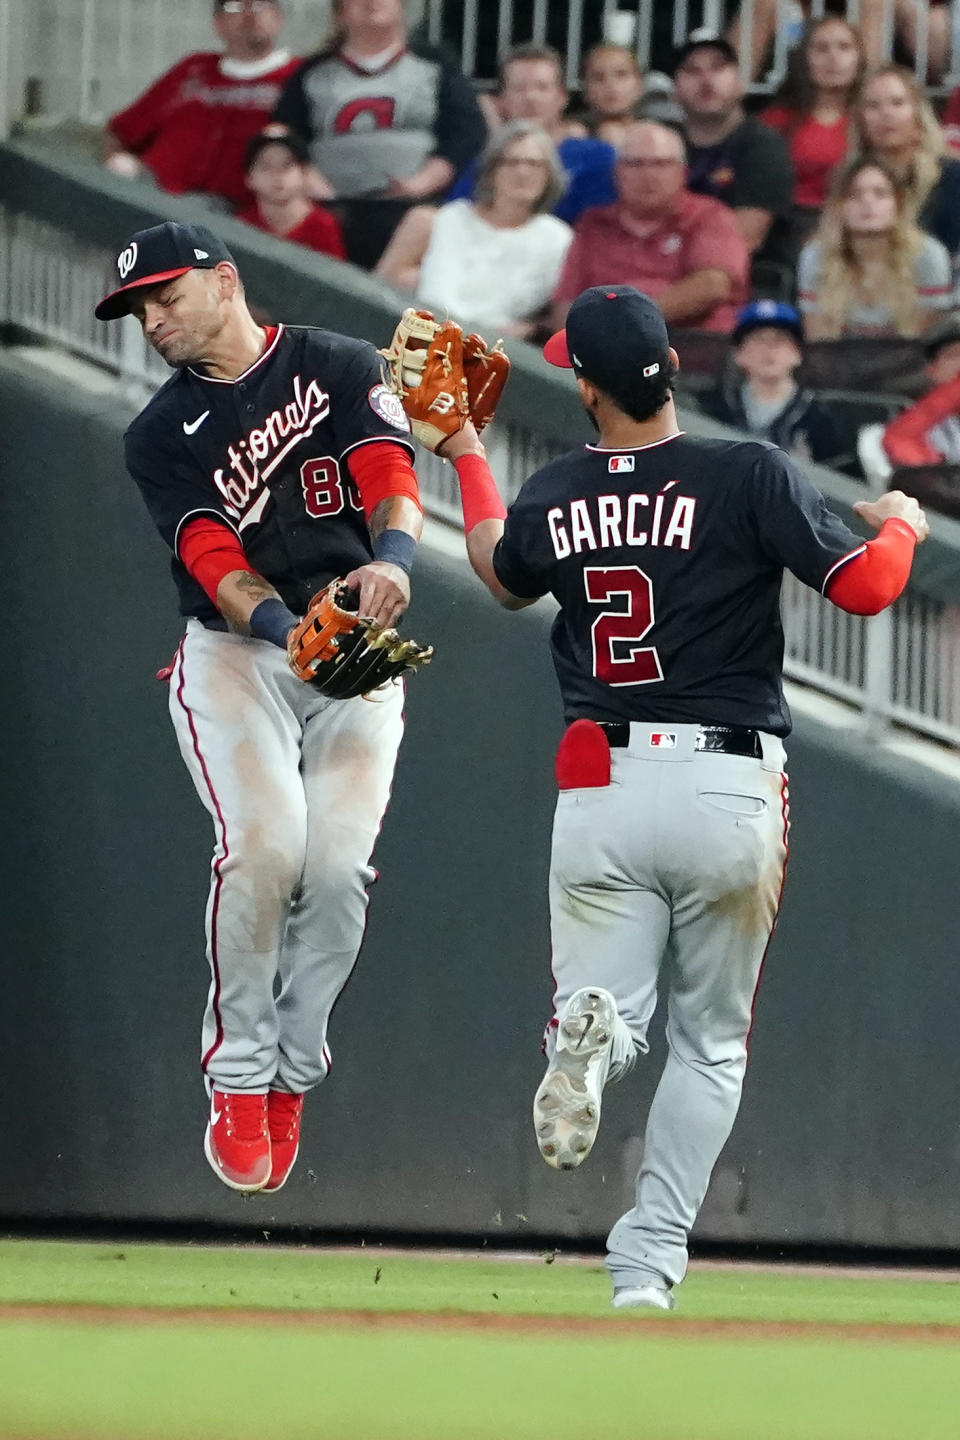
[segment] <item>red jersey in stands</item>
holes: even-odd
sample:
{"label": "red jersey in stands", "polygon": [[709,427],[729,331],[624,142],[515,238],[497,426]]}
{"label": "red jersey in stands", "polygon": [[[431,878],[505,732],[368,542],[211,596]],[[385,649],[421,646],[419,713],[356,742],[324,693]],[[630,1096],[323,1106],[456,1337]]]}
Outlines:
{"label": "red jersey in stands", "polygon": [[302,62],[279,49],[259,62],[239,62],[217,53],[194,53],[178,63],[128,107],[111,118],[107,128],[149,169],[160,188],[175,194],[190,191],[220,195],[235,205],[250,200],[244,181],[244,160],[248,141],[268,123],[285,82]]}
{"label": "red jersey in stands", "polygon": [[346,250],[340,225],[332,215],[315,205],[302,222],[287,232],[281,232],[272,228],[261,215],[258,205],[254,203],[238,212],[237,218],[250,225],[278,237],[339,259],[347,259]]}
{"label": "red jersey in stands", "polygon": [[960,463],[960,376],[936,387],[920,400],[890,421],[883,434],[883,447],[893,464],[899,466],[918,466]]}
{"label": "red jersey in stands", "polygon": [[795,173],[794,205],[820,209],[825,203],[830,179],[834,169],[846,158],[848,137],[848,117],[844,115],[833,124],[824,125],[812,116],[781,106],[773,106],[764,110],[759,117],[762,122],[782,135],[787,142]]}

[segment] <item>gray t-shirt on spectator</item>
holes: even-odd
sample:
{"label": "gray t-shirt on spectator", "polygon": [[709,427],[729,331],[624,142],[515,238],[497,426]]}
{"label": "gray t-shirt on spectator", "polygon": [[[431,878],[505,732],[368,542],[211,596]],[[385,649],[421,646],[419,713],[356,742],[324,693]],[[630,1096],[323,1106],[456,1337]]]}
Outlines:
{"label": "gray t-shirt on spectator", "polygon": [[740,391],[741,401],[750,432],[755,435],[765,435],[766,430],[777,417],[793,400],[798,392],[798,387],[794,385],[788,397],[770,402],[762,402],[756,398],[748,383],[744,381]]}
{"label": "gray t-shirt on spectator", "polygon": [[448,160],[456,174],[466,167],[483,148],[487,129],[470,83],[442,53],[413,43],[373,70],[363,70],[338,50],[326,50],[309,59],[287,82],[272,118],[290,126],[309,142],[311,161],[331,184],[337,196],[347,199],[384,194],[392,179],[408,179],[434,154]]}
{"label": "gray t-shirt on spectator", "polygon": [[[925,234],[914,260],[914,278],[917,290],[917,303],[921,312],[951,310],[953,302],[952,268],[949,255],[943,245],[931,236]],[[800,310],[805,315],[818,314],[821,282],[821,243],[814,238],[804,246],[800,253],[797,270],[797,280]],[[841,333],[846,336],[875,336],[896,334],[895,320],[889,307],[885,302],[869,305],[855,300],[849,310]]]}

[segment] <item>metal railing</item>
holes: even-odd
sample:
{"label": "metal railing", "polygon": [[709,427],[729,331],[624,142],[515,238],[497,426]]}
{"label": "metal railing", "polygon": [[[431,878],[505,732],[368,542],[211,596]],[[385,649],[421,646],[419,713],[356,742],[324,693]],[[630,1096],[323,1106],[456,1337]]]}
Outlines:
{"label": "metal railing", "polygon": [[[96,125],[127,104],[187,52],[217,48],[210,21],[211,6],[194,0],[0,0],[0,128],[26,113],[44,121],[73,120]],[[568,85],[576,88],[583,48],[602,34],[631,46],[646,69],[666,40],[677,45],[697,26],[720,30],[737,18],[744,75],[748,77],[754,35],[771,30],[770,68],[752,85],[755,91],[768,92],[780,84],[804,11],[795,0],[672,0],[672,22],[663,27],[664,0],[587,0],[541,0],[516,8],[512,0],[412,0],[408,4],[411,26],[422,22],[427,38],[456,46],[466,74],[492,82],[493,58],[522,41],[550,42],[563,53]],[[283,0],[287,21],[282,41],[296,54],[308,54],[319,46],[329,26],[329,0]],[[930,7],[922,0],[916,6],[916,34],[913,44],[915,73],[925,80],[930,39]],[[884,50],[889,55],[894,44],[895,0],[847,0],[846,11],[854,22],[866,5],[881,7]],[[948,71],[953,78],[960,55],[960,0],[953,0]],[[826,0],[810,0],[806,8],[814,17],[823,13]]]}
{"label": "metal railing", "polygon": [[[788,574],[784,580],[782,609],[786,638],[786,669],[789,676],[853,706],[862,714],[864,727],[876,733],[890,722],[960,746],[960,607],[945,604],[911,587],[895,607],[868,621],[839,611]],[[102,325],[92,317],[95,303],[115,282],[112,256],[103,250],[79,245],[71,235],[40,220],[0,210],[0,324],[65,348],[114,375],[132,407],[143,402],[170,372],[144,340],[136,321],[128,319],[120,325]],[[491,465],[506,499],[513,499],[526,477],[568,446],[521,424],[496,425],[485,437]],[[461,513],[453,468],[424,453],[417,464],[425,508],[436,517],[459,526]]]}

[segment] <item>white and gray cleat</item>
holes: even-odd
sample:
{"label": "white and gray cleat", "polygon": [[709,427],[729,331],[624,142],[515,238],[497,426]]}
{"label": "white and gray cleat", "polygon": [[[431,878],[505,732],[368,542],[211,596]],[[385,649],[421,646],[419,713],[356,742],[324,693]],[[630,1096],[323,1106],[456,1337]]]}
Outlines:
{"label": "white and gray cleat", "polygon": [[592,1148],[598,1132],[601,1108],[601,1097],[610,1067],[614,1029],[618,1018],[615,1002],[610,992],[590,986],[574,993],[559,1016],[555,1050],[534,1099],[533,1116],[537,1142],[543,1159],[556,1170],[570,1170],[580,1165]]}
{"label": "white and gray cleat", "polygon": [[675,1307],[675,1300],[670,1290],[652,1283],[641,1286],[620,1288],[615,1290],[612,1300],[612,1308],[638,1308],[657,1309],[663,1311],[672,1311]]}

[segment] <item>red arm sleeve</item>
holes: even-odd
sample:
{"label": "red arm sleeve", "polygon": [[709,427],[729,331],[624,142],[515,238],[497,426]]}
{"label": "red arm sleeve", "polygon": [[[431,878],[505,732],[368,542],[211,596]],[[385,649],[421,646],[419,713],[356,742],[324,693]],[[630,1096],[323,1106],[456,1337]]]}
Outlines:
{"label": "red arm sleeve", "polygon": [[208,518],[198,518],[185,525],[179,540],[179,558],[193,579],[199,583],[213,604],[217,605],[217,590],[222,579],[229,573],[240,570],[256,573],[248,561],[239,538],[223,524]]}
{"label": "red arm sleeve", "polygon": [[368,522],[377,505],[386,498],[397,496],[409,498],[422,510],[417,479],[410,454],[405,447],[384,439],[362,444],[350,452],[347,461],[349,471],[358,488]]}
{"label": "red arm sleeve", "polygon": [[867,543],[863,551],[854,553],[854,557],[843,563],[827,583],[825,593],[830,602],[849,613],[864,615],[876,614],[893,602],[902,592],[908,580],[917,538],[915,530],[906,522],[895,517],[885,521],[876,538]]}
{"label": "red arm sleeve", "polygon": [[960,413],[960,376],[936,388],[889,423],[883,433],[883,447],[891,461],[898,465],[925,465],[942,463],[943,457],[929,441],[928,432],[947,417]]}
{"label": "red arm sleeve", "polygon": [[467,536],[476,524],[489,519],[505,520],[507,513],[486,460],[482,456],[469,454],[459,457],[454,463],[461,489],[461,502],[464,519],[464,532]]}

